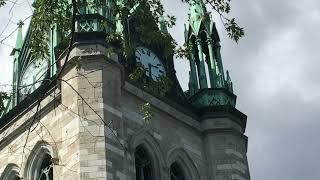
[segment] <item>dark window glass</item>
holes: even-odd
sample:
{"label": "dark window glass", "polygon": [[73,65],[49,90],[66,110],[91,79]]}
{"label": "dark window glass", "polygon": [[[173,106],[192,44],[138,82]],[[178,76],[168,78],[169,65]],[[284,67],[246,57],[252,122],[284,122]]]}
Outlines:
{"label": "dark window glass", "polygon": [[53,164],[51,158],[51,156],[50,155],[46,155],[43,160],[41,166],[41,168],[39,174],[39,180],[53,180]]}
{"label": "dark window glass", "polygon": [[173,163],[170,167],[170,179],[173,180],[185,180],[185,177],[181,168],[180,167],[177,163]]}
{"label": "dark window glass", "polygon": [[154,180],[152,172],[152,163],[149,155],[145,149],[142,147],[140,146],[136,148],[135,154],[135,158],[136,176],[136,180]]}

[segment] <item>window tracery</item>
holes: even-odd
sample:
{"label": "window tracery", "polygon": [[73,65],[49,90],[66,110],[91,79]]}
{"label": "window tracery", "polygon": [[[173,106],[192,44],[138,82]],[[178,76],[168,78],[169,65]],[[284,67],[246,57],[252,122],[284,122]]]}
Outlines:
{"label": "window tracery", "polygon": [[39,142],[33,149],[27,161],[24,177],[29,180],[53,180],[53,167],[54,165],[52,159],[53,150],[52,149],[47,143],[43,142]]}
{"label": "window tracery", "polygon": [[48,154],[43,160],[41,165],[38,177],[39,177],[39,180],[53,180],[53,164],[51,158],[50,154],[49,156]]}

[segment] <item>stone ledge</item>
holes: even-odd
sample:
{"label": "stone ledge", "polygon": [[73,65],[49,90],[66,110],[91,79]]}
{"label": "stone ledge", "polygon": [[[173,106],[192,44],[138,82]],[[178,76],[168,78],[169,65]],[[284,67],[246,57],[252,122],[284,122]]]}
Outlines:
{"label": "stone ledge", "polygon": [[126,81],[124,86],[123,89],[131,94],[135,95],[136,96],[145,101],[149,102],[154,106],[160,110],[165,112],[176,119],[179,120],[185,124],[186,124],[196,129],[197,130],[201,131],[201,127],[199,122],[195,119],[189,116],[188,116],[182,112],[171,106],[167,103],[159,99],[144,91],[137,87]]}

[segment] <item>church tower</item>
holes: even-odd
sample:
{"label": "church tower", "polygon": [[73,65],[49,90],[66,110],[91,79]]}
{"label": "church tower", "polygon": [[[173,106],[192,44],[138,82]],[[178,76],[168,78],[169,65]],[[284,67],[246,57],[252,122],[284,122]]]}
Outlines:
{"label": "church tower", "polygon": [[[220,49],[220,39],[215,25],[201,0],[191,0],[189,24],[185,31],[185,40],[189,47],[190,75],[189,88],[185,93],[178,82],[171,45],[172,38],[169,33],[163,16],[159,15],[159,24],[149,16],[152,12],[147,3],[130,4],[124,0],[106,0],[97,6],[95,0],[81,0],[76,16],[74,38],[69,47],[70,32],[54,24],[46,35],[48,41],[49,57],[45,59],[37,59],[30,49],[29,44],[32,40],[32,25],[22,40],[22,23],[18,27],[17,45],[12,53],[14,57],[13,94],[11,98],[11,106],[6,109],[0,118],[0,179],[55,180],[61,179],[76,180],[202,180],[250,180],[247,158],[246,115],[236,109],[236,97],[233,93],[232,83],[228,72],[224,74]],[[117,42],[107,40],[115,33],[126,39],[124,48]],[[125,17],[119,15],[115,8],[124,8],[127,13]],[[149,26],[142,31],[142,26]],[[149,36],[156,37],[150,41]]]}
{"label": "church tower", "polygon": [[[209,167],[209,176],[219,180],[232,179],[250,179],[247,158],[246,154],[247,150],[247,138],[244,134],[246,126],[246,116],[236,109],[236,96],[233,92],[233,86],[228,70],[225,77],[220,51],[221,47],[220,40],[215,24],[210,14],[206,9],[205,5],[202,0],[192,0],[190,9],[189,28],[185,30],[185,38],[190,50],[189,61],[190,61],[189,84],[189,90],[188,95],[190,103],[195,107],[198,108],[201,113],[200,117],[205,129],[204,132],[205,145]],[[241,172],[239,175],[236,171]]]}
{"label": "church tower", "polygon": [[191,100],[194,105],[198,107],[203,107],[215,105],[230,105],[234,107],[236,103],[236,98],[233,92],[232,82],[228,70],[226,73],[227,75],[225,79],[223,66],[220,51],[221,48],[220,43],[220,39],[214,22],[211,17],[210,13],[208,13],[202,0],[193,0],[191,3],[189,23],[190,22],[189,28],[185,30],[185,38],[190,50],[190,69],[189,91],[189,95],[192,96]]}

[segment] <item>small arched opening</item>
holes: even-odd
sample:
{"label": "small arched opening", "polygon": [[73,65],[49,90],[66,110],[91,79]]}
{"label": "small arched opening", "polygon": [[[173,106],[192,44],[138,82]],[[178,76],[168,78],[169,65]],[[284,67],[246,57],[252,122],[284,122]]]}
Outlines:
{"label": "small arched opening", "polygon": [[14,164],[8,164],[4,170],[0,178],[0,180],[21,180],[19,173],[20,170],[18,166]]}
{"label": "small arched opening", "polygon": [[173,162],[175,163],[171,164],[170,169],[170,180],[186,180],[185,174],[180,166],[177,162]]}
{"label": "small arched opening", "polygon": [[44,142],[39,142],[33,149],[27,161],[25,172],[25,175],[26,179],[31,180],[53,180],[53,159],[52,154],[53,156],[53,151],[51,147],[47,144]]}
{"label": "small arched opening", "polygon": [[140,145],[136,148],[135,153],[135,160],[136,176],[136,180],[153,180],[154,178],[153,165],[152,160],[149,153],[147,151],[142,145]]}
{"label": "small arched opening", "polygon": [[168,152],[167,159],[167,166],[169,170],[170,176],[170,180],[199,180],[200,176],[196,167],[193,161],[189,156],[186,151],[182,148],[175,148]]}

